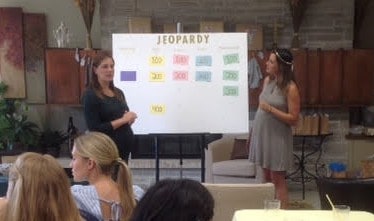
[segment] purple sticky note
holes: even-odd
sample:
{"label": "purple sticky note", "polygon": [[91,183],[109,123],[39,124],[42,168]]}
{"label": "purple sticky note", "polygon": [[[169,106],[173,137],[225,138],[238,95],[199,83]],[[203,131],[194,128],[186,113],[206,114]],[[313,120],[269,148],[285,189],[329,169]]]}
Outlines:
{"label": "purple sticky note", "polygon": [[120,74],[121,74],[120,79],[122,81],[136,81],[136,71],[121,71]]}

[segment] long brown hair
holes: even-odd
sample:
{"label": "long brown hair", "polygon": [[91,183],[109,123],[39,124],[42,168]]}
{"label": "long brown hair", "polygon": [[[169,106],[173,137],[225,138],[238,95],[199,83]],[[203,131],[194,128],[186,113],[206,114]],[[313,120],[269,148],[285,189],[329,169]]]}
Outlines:
{"label": "long brown hair", "polygon": [[12,166],[9,172],[9,189],[7,195],[8,199],[7,210],[5,214],[5,220],[19,221],[38,220],[61,221],[78,221],[82,220],[70,190],[70,182],[65,172],[56,159],[49,155],[43,155],[36,153],[27,152],[20,155]]}
{"label": "long brown hair", "polygon": [[121,221],[128,221],[135,207],[135,199],[133,189],[132,176],[131,172],[126,163],[119,156],[118,150],[113,140],[108,136],[102,133],[98,132],[89,132],[85,134],[80,136],[75,139],[75,147],[78,155],[83,156],[81,157],[89,158],[96,162],[103,174],[107,175],[111,175],[117,183],[119,187],[120,200],[120,204],[123,209],[123,216],[121,217]]}
{"label": "long brown hair", "polygon": [[[108,58],[112,59],[112,60],[114,64],[114,60],[112,56],[111,52],[103,50],[102,51],[98,51],[96,55],[93,57],[92,64],[92,70],[91,72],[92,74],[90,78],[89,88],[95,91],[96,95],[101,98],[105,97],[103,95],[101,86],[98,80],[97,74],[95,73],[95,69],[102,63],[104,59]],[[119,89],[115,87],[113,82],[112,80],[109,84],[109,88],[114,92],[116,98],[123,102],[126,100],[125,99]]]}

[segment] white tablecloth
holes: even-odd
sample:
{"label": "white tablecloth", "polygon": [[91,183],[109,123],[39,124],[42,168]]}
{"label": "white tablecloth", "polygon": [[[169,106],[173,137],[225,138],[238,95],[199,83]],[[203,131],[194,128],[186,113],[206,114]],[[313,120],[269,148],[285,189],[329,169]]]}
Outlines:
{"label": "white tablecloth", "polygon": [[[335,221],[334,219],[333,212],[328,210],[279,210],[276,214],[268,212],[264,210],[247,209],[245,210],[240,210],[236,211],[232,220],[233,221]],[[368,212],[360,211],[350,211],[349,216],[349,221],[374,221],[374,214]]]}

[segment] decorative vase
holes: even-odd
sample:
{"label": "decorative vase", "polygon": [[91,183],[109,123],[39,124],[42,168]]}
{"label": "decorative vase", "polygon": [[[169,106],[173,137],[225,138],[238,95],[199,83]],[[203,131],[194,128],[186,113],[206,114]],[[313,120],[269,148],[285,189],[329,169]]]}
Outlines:
{"label": "decorative vase", "polygon": [[92,27],[93,17],[95,9],[95,4],[96,0],[75,0],[81,12],[85,25],[87,31],[86,40],[86,48],[84,48],[89,50],[92,49],[91,29]]}
{"label": "decorative vase", "polygon": [[289,4],[292,17],[293,28],[294,32],[292,42],[290,47],[295,49],[300,47],[299,34],[299,30],[306,8],[307,0],[289,0]]}

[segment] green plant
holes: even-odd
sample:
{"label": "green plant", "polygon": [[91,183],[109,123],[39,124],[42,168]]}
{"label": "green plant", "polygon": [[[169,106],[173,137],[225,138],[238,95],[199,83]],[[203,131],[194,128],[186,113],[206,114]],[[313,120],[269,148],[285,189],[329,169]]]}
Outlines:
{"label": "green plant", "polygon": [[40,143],[41,147],[59,147],[68,139],[68,135],[65,133],[61,131],[55,130],[54,131],[49,129],[44,131],[40,134],[39,145]]}
{"label": "green plant", "polygon": [[25,111],[27,111],[27,107],[22,101],[18,99],[4,98],[4,95],[7,90],[7,86],[4,82],[0,82],[0,149],[8,148],[10,150],[16,145],[20,146],[24,148],[33,145],[37,144],[38,139],[39,135],[39,128],[37,124],[28,120],[26,114],[25,116]]}
{"label": "green plant", "polygon": [[60,151],[61,145],[67,141],[68,137],[67,133],[61,132],[63,131],[53,130],[47,129],[40,134],[39,141],[39,146],[41,149],[42,153],[47,153],[52,155],[53,156],[58,157]]}

